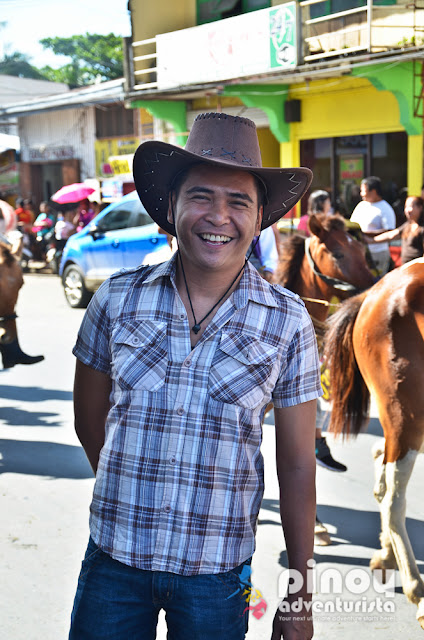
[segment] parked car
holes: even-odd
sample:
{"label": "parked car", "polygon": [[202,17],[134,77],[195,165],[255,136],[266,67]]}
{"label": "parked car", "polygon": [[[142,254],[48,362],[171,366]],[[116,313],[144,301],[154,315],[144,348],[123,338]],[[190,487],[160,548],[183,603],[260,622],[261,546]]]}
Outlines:
{"label": "parked car", "polygon": [[[69,238],[64,248],[59,271],[62,281],[67,302],[73,308],[82,308],[86,307],[94,292],[104,280],[123,267],[135,267],[141,264],[149,264],[163,260],[167,243],[166,236],[158,232],[158,227],[149,216],[140,201],[136,191],[134,191],[108,206],[89,223],[83,230]],[[155,260],[155,252],[160,256],[162,260]]]}

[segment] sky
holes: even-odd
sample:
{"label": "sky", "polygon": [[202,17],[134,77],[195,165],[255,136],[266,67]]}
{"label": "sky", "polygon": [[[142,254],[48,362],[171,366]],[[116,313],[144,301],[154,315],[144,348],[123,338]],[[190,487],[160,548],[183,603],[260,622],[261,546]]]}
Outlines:
{"label": "sky", "polygon": [[131,32],[129,14],[127,10],[128,0],[0,0],[0,23],[7,22],[6,26],[0,27],[0,59],[6,53],[17,51],[27,54],[31,57],[30,63],[37,67],[48,65],[58,68],[70,60],[60,56],[56,56],[50,51],[43,48],[39,43],[42,38],[59,36],[64,37],[89,33],[107,34],[112,33],[119,36],[129,36]]}

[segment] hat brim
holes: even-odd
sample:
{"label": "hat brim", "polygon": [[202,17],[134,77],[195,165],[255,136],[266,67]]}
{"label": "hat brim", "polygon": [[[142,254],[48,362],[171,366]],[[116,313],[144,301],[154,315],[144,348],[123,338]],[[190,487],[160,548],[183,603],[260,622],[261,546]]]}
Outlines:
{"label": "hat brim", "polygon": [[134,156],[133,171],[136,189],[143,205],[151,217],[162,229],[175,236],[175,226],[168,221],[169,194],[176,175],[185,169],[198,164],[226,167],[230,169],[244,171],[257,176],[264,183],[267,194],[267,202],[264,207],[261,229],[265,229],[285,215],[303,196],[311,184],[313,175],[311,170],[305,167],[289,168],[270,168],[236,165],[232,161],[219,160],[208,157],[203,157],[176,146],[159,141],[146,141],[140,145]]}

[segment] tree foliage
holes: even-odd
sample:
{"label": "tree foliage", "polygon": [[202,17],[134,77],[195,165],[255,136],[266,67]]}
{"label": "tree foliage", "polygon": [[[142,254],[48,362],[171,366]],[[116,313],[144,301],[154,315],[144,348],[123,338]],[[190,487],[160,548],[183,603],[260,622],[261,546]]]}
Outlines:
{"label": "tree foliage", "polygon": [[29,56],[18,52],[15,52],[11,54],[5,54],[1,60],[0,58],[0,74],[15,76],[25,78],[42,79],[46,79],[46,78],[42,71],[31,65]]}
{"label": "tree foliage", "polygon": [[100,81],[112,80],[123,76],[123,57],[122,38],[113,34],[103,35],[86,33],[85,35],[78,35],[68,38],[59,37],[42,39],[40,42],[44,48],[52,50],[54,54],[69,57],[72,61],[56,70],[51,67],[44,67],[41,71],[45,78],[56,81],[65,82],[73,86],[81,86]]}
{"label": "tree foliage", "polygon": [[46,38],[40,41],[44,48],[52,50],[55,55],[67,57],[71,60],[58,68],[47,66],[40,68],[33,66],[28,55],[18,52],[4,55],[0,60],[0,74],[4,74],[28,78],[42,79],[65,83],[73,87],[89,85],[95,82],[115,79],[123,76],[123,57],[122,38],[113,34],[103,35],[86,33],[85,35],[77,35],[67,38],[56,37],[52,38]]}

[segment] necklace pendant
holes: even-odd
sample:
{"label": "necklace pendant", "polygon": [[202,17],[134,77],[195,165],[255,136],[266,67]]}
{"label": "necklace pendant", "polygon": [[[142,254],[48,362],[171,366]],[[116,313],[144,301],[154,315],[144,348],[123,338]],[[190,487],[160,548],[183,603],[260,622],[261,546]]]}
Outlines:
{"label": "necklace pendant", "polygon": [[199,332],[201,328],[200,324],[196,323],[192,328],[192,330],[195,334],[199,334],[197,333]]}

